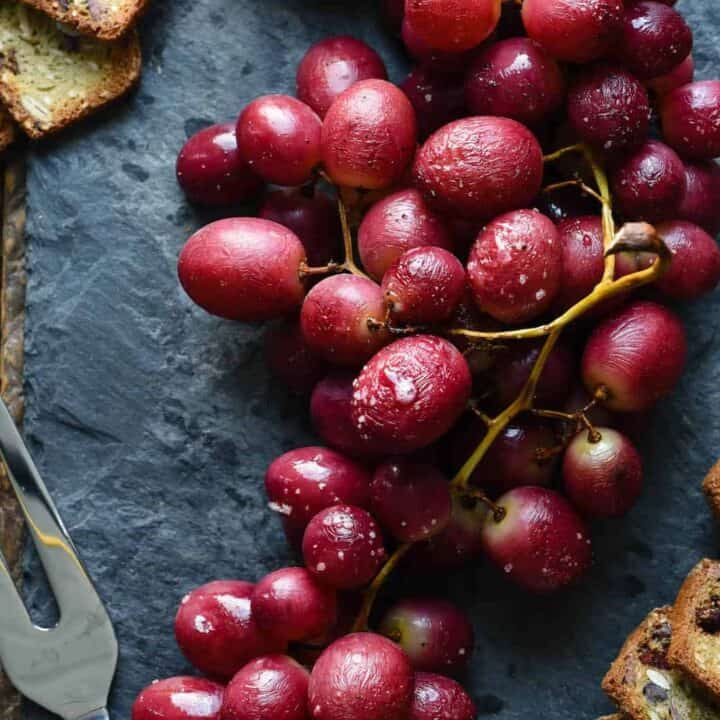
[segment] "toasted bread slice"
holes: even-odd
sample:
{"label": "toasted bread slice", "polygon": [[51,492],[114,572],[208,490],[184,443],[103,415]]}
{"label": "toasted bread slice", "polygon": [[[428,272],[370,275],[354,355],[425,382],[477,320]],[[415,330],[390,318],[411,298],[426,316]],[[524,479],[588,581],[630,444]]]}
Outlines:
{"label": "toasted bread slice", "polygon": [[107,43],[84,37],[70,37],[60,30],[54,21],[42,13],[14,0],[4,0],[0,5],[0,96],[17,122],[29,136],[39,138],[56,131],[92,113],[128,91],[138,79],[141,68],[141,54],[137,34],[133,32],[117,42]]}
{"label": "toasted bread slice", "polygon": [[720,461],[718,461],[705,477],[703,484],[703,488],[708,502],[713,512],[716,516],[720,517]]}
{"label": "toasted bread slice", "polygon": [[44,12],[57,21],[66,25],[83,34],[90,35],[102,40],[116,40],[123,36],[147,7],[148,0],[22,0],[26,3]]}
{"label": "toasted bread slice", "polygon": [[671,613],[673,608],[663,607],[652,611],[641,624],[628,638],[603,681],[603,688],[620,709],[621,713],[635,720],[720,720],[720,710],[703,690],[692,684],[681,671],[671,669],[668,658],[668,651],[672,636]]}
{"label": "toasted bread slice", "polygon": [[17,136],[18,129],[16,124],[12,117],[5,107],[0,106],[0,152],[4,151],[9,146],[13,143]]}

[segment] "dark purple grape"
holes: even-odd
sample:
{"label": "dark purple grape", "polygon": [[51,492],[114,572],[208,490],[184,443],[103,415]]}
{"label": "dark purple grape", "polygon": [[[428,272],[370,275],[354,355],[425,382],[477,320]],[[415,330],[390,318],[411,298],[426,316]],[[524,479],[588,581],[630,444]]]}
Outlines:
{"label": "dark purple grape", "polygon": [[720,232],[720,168],[713,160],[703,162],[689,162],[685,164],[685,190],[678,211],[678,217],[692,222],[702,227],[713,236]]}
{"label": "dark purple grape", "polygon": [[646,82],[646,86],[660,98],[679,87],[680,87],[693,81],[695,65],[692,55],[688,55],[686,59],[669,72],[665,74],[652,79]]}
{"label": "dark purple grape", "polygon": [[661,99],[660,111],[663,133],[666,142],[683,157],[696,160],[711,159],[720,155],[720,80],[710,80],[690,83],[674,90]]}
{"label": "dark purple grape", "polygon": [[475,705],[470,697],[456,681],[440,675],[429,673],[415,673],[414,696],[408,720],[476,720],[477,712]]}

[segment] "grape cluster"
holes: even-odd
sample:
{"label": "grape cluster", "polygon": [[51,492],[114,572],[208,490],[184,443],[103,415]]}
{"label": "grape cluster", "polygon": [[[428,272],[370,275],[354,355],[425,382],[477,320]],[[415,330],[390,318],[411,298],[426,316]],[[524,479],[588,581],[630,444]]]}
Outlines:
{"label": "grape cluster", "polygon": [[242,110],[236,125],[216,125],[190,138],[177,159],[177,179],[191,201],[221,207],[258,202],[257,217],[226,217],[197,231],[181,250],[177,272],[190,299],[215,316],[246,322],[275,320],[267,332],[266,364],[291,391],[309,397],[312,422],[324,445],[291,450],[271,463],[264,478],[267,497],[305,566],[278,570],[256,583],[221,581],[198,588],[185,598],[176,617],[176,639],[189,661],[216,682],[178,677],[149,686],[137,699],[132,718],[220,717],[224,720],[467,720],[474,717],[473,703],[455,679],[473,650],[472,629],[461,611],[440,599],[404,598],[374,623],[375,596],[395,568],[448,571],[485,555],[507,579],[533,592],[550,593],[577,581],[592,563],[589,522],[627,514],[643,490],[642,461],[631,439],[642,418],[680,379],[687,353],[684,329],[670,303],[698,298],[720,283],[720,251],[712,236],[720,227],[720,80],[693,81],[692,33],[670,0],[386,0],[387,19],[417,65],[400,87],[389,82],[383,60],[365,43],[350,37],[329,38],[310,48],[298,67],[296,96],[261,96]]}

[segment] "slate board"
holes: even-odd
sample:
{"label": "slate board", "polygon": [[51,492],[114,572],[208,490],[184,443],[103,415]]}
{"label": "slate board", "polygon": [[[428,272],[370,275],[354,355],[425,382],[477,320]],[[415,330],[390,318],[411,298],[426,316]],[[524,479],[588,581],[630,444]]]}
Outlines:
{"label": "slate board", "polygon": [[[403,79],[404,60],[368,3],[309,0],[157,0],[142,26],[147,69],[139,92],[94,122],[32,150],[29,161],[26,429],[33,452],[116,623],[122,656],[110,710],[114,718],[127,718],[134,695],[152,679],[189,671],[173,643],[172,619],[178,600],[191,587],[218,577],[255,578],[292,560],[273,516],[265,509],[261,479],[266,465],[281,452],[312,440],[305,408],[271,383],[262,364],[259,330],[215,320],[190,305],[175,281],[176,256],[184,240],[202,221],[183,200],[174,182],[174,158],[187,135],[213,119],[229,119],[256,94],[292,91],[296,63],[309,43],[329,34],[353,33],[371,42],[389,62],[394,80]],[[701,556],[717,554],[714,527],[700,493],[700,479],[720,452],[720,293],[685,310],[691,350],[690,367],[675,397],[659,408],[644,440],[648,491],[629,519],[596,527],[596,567],[581,588],[545,601],[512,591],[487,570],[473,568],[447,580],[447,593],[472,613],[479,643],[468,681],[482,715],[506,720],[539,716],[563,720],[595,717],[610,708],[597,685],[624,638],[650,607],[672,600],[682,577]],[[720,74],[720,6],[713,0],[683,0],[680,4],[697,32],[696,58],[701,79]],[[24,578],[35,616],[49,618],[53,608],[30,560]],[[27,707],[25,718],[43,717],[38,709]]]}

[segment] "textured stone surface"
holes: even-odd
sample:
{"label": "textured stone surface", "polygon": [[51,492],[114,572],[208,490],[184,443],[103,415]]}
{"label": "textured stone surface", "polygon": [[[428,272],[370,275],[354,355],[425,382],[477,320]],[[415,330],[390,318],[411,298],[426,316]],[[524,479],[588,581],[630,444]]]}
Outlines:
{"label": "textured stone surface", "polygon": [[[259,93],[292,90],[295,63],[310,42],[330,33],[352,32],[373,42],[393,66],[394,80],[402,77],[397,48],[381,30],[367,3],[311,0],[158,0],[143,26],[147,73],[137,94],[93,123],[37,148],[30,157],[29,266],[26,427],[36,458],[116,623],[123,652],[111,705],[114,717],[127,719],[133,696],[151,679],[188,671],[173,642],[172,617],[178,600],[190,587],[217,577],[255,578],[291,559],[274,519],[263,507],[262,472],[277,453],[310,440],[305,408],[270,383],[262,365],[259,330],[217,321],[190,306],[175,281],[175,260],[182,242],[201,219],[184,203],[174,183],[172,162],[187,134],[212,119],[232,118],[244,103]],[[597,525],[597,564],[585,585],[561,597],[540,600],[510,590],[489,571],[474,568],[447,580],[447,592],[473,613],[479,646],[468,681],[482,715],[508,719],[542,716],[559,720],[594,717],[610,709],[598,683],[624,638],[652,606],[671,601],[682,577],[701,555],[716,555],[716,533],[700,492],[701,477],[720,451],[720,294],[685,310],[692,351],[689,371],[675,397],[658,409],[644,438],[648,482],[642,502],[626,521]],[[712,0],[680,0],[697,31],[696,55],[701,78],[720,73],[720,6]],[[43,617],[52,610],[32,565],[25,576],[34,610]],[[42,715],[28,708],[27,718]]]}

